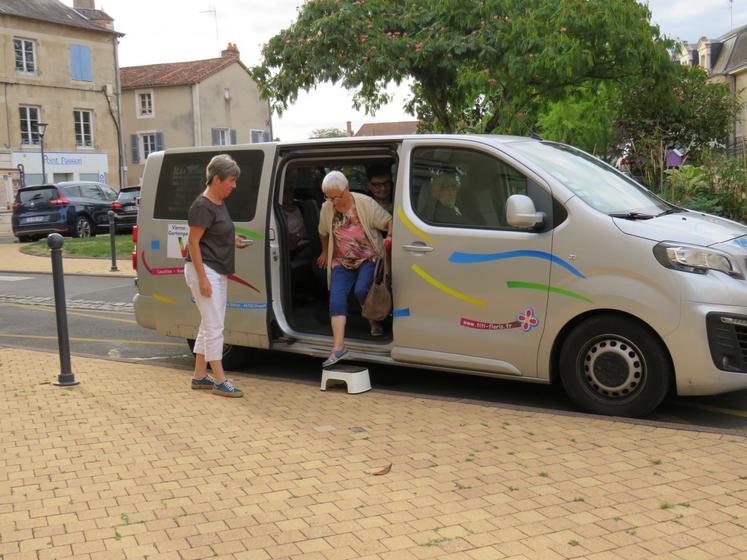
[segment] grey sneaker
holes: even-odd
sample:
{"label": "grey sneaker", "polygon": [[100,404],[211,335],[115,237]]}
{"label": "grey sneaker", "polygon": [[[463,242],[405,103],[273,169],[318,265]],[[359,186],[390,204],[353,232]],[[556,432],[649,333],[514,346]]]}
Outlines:
{"label": "grey sneaker", "polygon": [[348,354],[348,350],[344,348],[338,351],[333,351],[327,359],[323,362],[322,367],[325,368],[335,364],[340,361],[344,359]]}

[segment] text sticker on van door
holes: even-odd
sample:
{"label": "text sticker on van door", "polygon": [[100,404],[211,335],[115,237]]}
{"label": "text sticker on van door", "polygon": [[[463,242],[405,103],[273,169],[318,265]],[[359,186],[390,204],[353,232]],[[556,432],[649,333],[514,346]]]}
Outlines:
{"label": "text sticker on van door", "polygon": [[167,235],[167,258],[183,259],[186,255],[187,245],[187,239],[189,228],[188,224],[168,224]]}

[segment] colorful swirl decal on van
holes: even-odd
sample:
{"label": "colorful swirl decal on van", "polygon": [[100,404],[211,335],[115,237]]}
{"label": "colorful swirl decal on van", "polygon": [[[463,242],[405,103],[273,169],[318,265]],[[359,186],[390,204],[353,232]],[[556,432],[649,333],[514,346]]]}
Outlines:
{"label": "colorful swirl decal on van", "polygon": [[431,237],[426,234],[418,229],[407,217],[403,211],[401,207],[397,211],[398,216],[403,223],[412,233],[426,241],[433,243],[434,241]]}
{"label": "colorful swirl decal on van", "polygon": [[586,279],[584,275],[574,267],[562,259],[544,251],[526,250],[519,250],[488,254],[483,254],[459,252],[454,252],[449,258],[449,262],[460,264],[469,264],[508,259],[519,258],[535,258],[547,260],[564,268],[579,278]]}
{"label": "colorful swirl decal on van", "polygon": [[260,234],[248,229],[241,227],[235,226],[235,233],[241,235],[257,240],[262,240],[265,238]]}
{"label": "colorful swirl decal on van", "polygon": [[144,249],[141,253],[141,261],[146,270],[153,276],[166,275],[172,275],[183,274],[184,270],[184,267],[158,268],[151,268],[148,264]]}
{"label": "colorful swirl decal on van", "polygon": [[[153,276],[168,275],[179,275],[184,273],[184,267],[162,268],[152,268],[148,265],[144,249],[141,253],[141,261],[146,270]],[[242,279],[234,275],[229,275],[228,279],[245,286],[253,290],[258,293],[262,293],[256,287]]]}
{"label": "colorful swirl decal on van", "polygon": [[444,292],[458,299],[481,306],[486,306],[487,302],[486,301],[471,297],[449,287],[425,272],[419,265],[413,264],[411,268],[416,273],[422,278],[435,287]]}
{"label": "colorful swirl decal on van", "polygon": [[544,284],[516,281],[507,281],[507,288],[517,288],[538,290],[543,291],[547,291],[584,301],[590,303],[594,303],[591,299],[578,293]]}
{"label": "colorful swirl decal on van", "polygon": [[515,321],[503,323],[496,323],[479,321],[462,317],[460,320],[460,325],[467,328],[483,330],[501,330],[521,328],[523,332],[528,332],[539,325],[539,320],[536,316],[532,308],[526,308],[525,310],[517,314]]}
{"label": "colorful swirl decal on van", "polygon": [[401,308],[393,311],[392,315],[394,318],[401,317],[408,317],[411,315],[410,310],[410,308]]}

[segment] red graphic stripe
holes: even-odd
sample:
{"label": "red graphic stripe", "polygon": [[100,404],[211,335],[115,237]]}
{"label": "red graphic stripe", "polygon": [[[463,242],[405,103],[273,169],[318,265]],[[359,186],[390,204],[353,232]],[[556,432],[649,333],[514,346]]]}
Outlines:
{"label": "red graphic stripe", "polygon": [[249,283],[238,277],[234,275],[229,275],[227,279],[231,280],[248,287],[260,294],[260,290],[259,290],[255,287]]}

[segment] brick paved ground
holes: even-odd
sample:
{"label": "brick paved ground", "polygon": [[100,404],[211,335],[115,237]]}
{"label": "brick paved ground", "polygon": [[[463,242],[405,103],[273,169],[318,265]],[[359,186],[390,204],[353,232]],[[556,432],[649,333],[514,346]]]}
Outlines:
{"label": "brick paved ground", "polygon": [[188,388],[189,374],[185,371],[75,357],[72,365],[81,386],[63,390],[47,384],[60,372],[57,355],[15,349],[0,349],[0,373],[5,379],[0,392],[0,557],[4,560],[65,558],[86,559],[150,558],[183,560],[204,558],[338,560],[403,560],[432,558],[458,560],[587,558],[597,560],[747,558],[747,437],[667,429],[586,417],[563,416],[372,392],[354,396],[283,381],[242,377],[236,381],[248,393],[244,399],[225,399]]}

